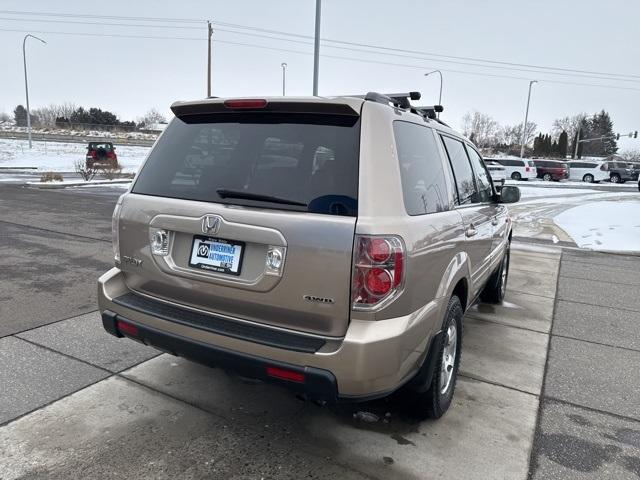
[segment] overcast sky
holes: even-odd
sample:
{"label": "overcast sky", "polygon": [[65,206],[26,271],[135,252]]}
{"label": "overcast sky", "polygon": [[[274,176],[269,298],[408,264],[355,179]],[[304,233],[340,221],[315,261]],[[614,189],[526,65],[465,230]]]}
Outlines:
{"label": "overcast sky", "polygon": [[[418,90],[423,93],[423,104],[437,103],[439,78],[422,76],[431,69],[440,68],[444,74],[443,119],[459,129],[463,113],[475,109],[489,114],[502,123],[514,124],[523,120],[529,78],[541,80],[533,89],[530,116],[543,130],[549,129],[554,118],[581,112],[610,111],[617,132],[640,130],[640,2],[624,0],[595,1],[591,0],[486,0],[404,0],[384,1],[362,0],[323,0],[322,38],[435,54],[617,74],[638,75],[634,78],[586,78],[582,72],[565,75],[526,71],[533,68],[493,64],[502,68],[471,66],[478,61],[447,58],[452,63],[428,59],[406,58],[417,54],[385,51],[387,55],[321,46],[320,95]],[[30,39],[27,44],[31,108],[65,101],[112,110],[123,120],[134,119],[153,106],[166,113],[172,101],[200,98],[206,95],[206,27],[204,23],[173,23],[178,28],[104,25],[99,23],[123,23],[164,25],[168,23],[107,19],[103,16],[160,17],[174,19],[205,19],[302,35],[313,35],[315,0],[183,0],[179,2],[151,0],[122,1],[68,0],[61,2],[42,0],[2,0],[0,6],[0,111],[11,112],[17,103],[25,103],[21,45],[24,34],[30,32],[47,40],[46,46]],[[311,95],[312,91],[313,48],[304,37],[286,37],[294,42],[256,36],[274,34],[217,25],[213,45],[213,94],[217,96],[279,95],[281,91],[281,62],[287,62],[287,94]],[[5,12],[10,11],[94,15],[90,18],[32,16]],[[197,40],[126,38],[122,36],[189,37]],[[621,148],[640,148],[640,139],[621,141]],[[63,35],[50,32],[109,34],[115,36]],[[605,85],[598,87],[554,83],[550,81]],[[520,78],[501,78],[485,74]]]}

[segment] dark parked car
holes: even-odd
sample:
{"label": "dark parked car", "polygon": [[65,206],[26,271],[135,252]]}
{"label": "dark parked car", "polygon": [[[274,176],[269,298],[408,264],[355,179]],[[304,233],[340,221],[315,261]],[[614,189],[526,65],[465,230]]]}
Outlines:
{"label": "dark parked car", "polygon": [[626,181],[634,181],[638,179],[638,170],[634,170],[633,166],[625,162],[617,161],[609,161],[602,165],[604,169],[609,172],[609,178],[612,183],[623,183]]}
{"label": "dark parked car", "polygon": [[115,152],[115,148],[111,142],[90,142],[87,147],[86,162],[87,168],[102,167],[117,168],[118,164],[117,156]]}
{"label": "dark parked car", "polygon": [[553,160],[534,160],[537,171],[537,178],[540,178],[546,181],[550,181],[552,180],[557,181],[569,178],[569,168],[567,163]]}

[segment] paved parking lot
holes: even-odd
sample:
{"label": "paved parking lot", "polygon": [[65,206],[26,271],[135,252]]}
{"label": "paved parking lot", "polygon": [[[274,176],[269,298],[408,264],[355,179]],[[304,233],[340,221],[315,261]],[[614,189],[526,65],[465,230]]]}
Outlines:
{"label": "paved parking lot", "polygon": [[[247,382],[126,340],[119,340],[103,332],[95,306],[95,278],[111,264],[110,217],[115,195],[62,192],[35,192],[18,187],[0,186],[0,365],[0,478],[365,478],[637,478],[640,472],[640,402],[636,393],[638,383],[640,312],[638,258],[565,251],[515,244],[506,303],[500,306],[478,305],[467,313],[461,373],[452,409],[438,422],[406,416],[401,396],[360,405],[321,407],[298,399],[277,387]],[[359,410],[375,414],[379,421],[367,422],[353,418]]]}

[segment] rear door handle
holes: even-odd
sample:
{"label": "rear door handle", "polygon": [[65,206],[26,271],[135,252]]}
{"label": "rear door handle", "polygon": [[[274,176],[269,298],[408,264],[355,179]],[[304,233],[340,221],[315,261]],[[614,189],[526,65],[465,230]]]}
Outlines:
{"label": "rear door handle", "polygon": [[466,229],[465,233],[466,237],[472,237],[476,235],[477,233],[477,231],[473,225],[471,225]]}

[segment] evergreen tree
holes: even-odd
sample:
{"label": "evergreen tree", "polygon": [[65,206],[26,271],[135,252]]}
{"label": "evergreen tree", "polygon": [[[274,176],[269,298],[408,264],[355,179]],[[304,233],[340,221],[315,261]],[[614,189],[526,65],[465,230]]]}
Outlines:
{"label": "evergreen tree", "polygon": [[533,155],[536,156],[541,156],[540,147],[541,138],[542,134],[540,133],[539,135],[534,138],[533,149]]}
{"label": "evergreen tree", "polygon": [[564,160],[567,156],[568,144],[568,136],[567,132],[563,130],[559,137],[558,142],[557,150],[558,152],[558,156]]}
{"label": "evergreen tree", "polygon": [[14,118],[17,126],[27,126],[27,112],[24,106],[22,105],[18,105],[14,110]]}
{"label": "evergreen tree", "polygon": [[603,110],[594,116],[593,120],[594,132],[599,136],[604,137],[603,140],[599,142],[599,154],[605,156],[611,155],[617,153],[618,149],[616,140],[614,136],[615,134],[613,130],[613,123],[609,114]]}

